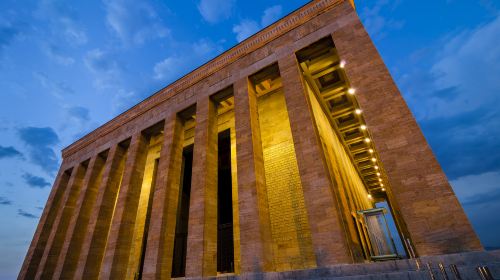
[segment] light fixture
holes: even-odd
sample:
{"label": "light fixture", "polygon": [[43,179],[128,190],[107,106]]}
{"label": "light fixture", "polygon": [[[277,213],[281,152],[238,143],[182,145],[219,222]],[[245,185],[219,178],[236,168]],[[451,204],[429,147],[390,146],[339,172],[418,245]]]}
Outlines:
{"label": "light fixture", "polygon": [[367,144],[368,143],[371,141],[369,138],[365,138],[364,140]]}
{"label": "light fixture", "polygon": [[362,125],[360,126],[361,130],[366,130],[367,129],[366,125]]}
{"label": "light fixture", "polygon": [[381,184],[379,185],[383,187],[385,185],[383,183],[379,183]]}
{"label": "light fixture", "polygon": [[377,176],[381,176],[381,175],[378,171],[377,174],[376,172]]}
{"label": "light fixture", "polygon": [[382,183],[382,179],[381,178],[378,179],[380,183],[381,181]]}
{"label": "light fixture", "polygon": [[373,162],[376,162],[376,158],[371,158],[372,163]]}
{"label": "light fixture", "polygon": [[371,199],[372,199],[372,195],[370,194],[368,194],[368,198]]}
{"label": "light fixture", "polygon": [[382,188],[382,191],[385,191],[385,188]]}
{"label": "light fixture", "polygon": [[349,94],[354,95],[356,90],[353,88],[349,88],[348,91]]}
{"label": "light fixture", "polygon": [[340,63],[340,68],[344,68],[346,63],[345,60],[341,60]]}
{"label": "light fixture", "polygon": [[374,150],[373,149],[369,149],[369,153],[374,153]]}
{"label": "light fixture", "polygon": [[378,166],[374,166],[374,168],[378,170],[380,168]]}
{"label": "light fixture", "polygon": [[359,115],[363,112],[362,111],[361,109],[355,109],[355,113]]}

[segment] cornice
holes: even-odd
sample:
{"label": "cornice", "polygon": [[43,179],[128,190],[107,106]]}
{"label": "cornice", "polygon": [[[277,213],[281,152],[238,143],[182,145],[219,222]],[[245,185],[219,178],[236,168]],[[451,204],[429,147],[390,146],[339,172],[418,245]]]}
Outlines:
{"label": "cornice", "polygon": [[62,154],[63,158],[71,155],[95,141],[97,139],[106,135],[150,110],[191,86],[213,74],[242,57],[256,50],[293,29],[310,20],[320,14],[329,10],[344,0],[313,0],[300,8],[267,27],[230,49],[177,80],[119,115],[75,142],[62,150]]}

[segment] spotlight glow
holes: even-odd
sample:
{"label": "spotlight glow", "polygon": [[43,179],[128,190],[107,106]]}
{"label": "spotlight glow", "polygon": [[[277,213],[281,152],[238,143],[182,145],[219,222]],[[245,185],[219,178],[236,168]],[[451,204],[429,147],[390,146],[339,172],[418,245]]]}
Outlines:
{"label": "spotlight glow", "polygon": [[372,162],[376,162],[376,158],[371,158]]}
{"label": "spotlight glow", "polygon": [[356,90],[353,88],[349,88],[348,91],[349,94],[354,95]]}
{"label": "spotlight glow", "polygon": [[358,115],[360,115],[362,112],[362,110],[360,109],[355,109],[355,113]]}
{"label": "spotlight glow", "polygon": [[362,125],[360,126],[361,130],[366,130],[367,129],[366,125]]}
{"label": "spotlight glow", "polygon": [[341,60],[340,63],[340,68],[344,68],[346,63],[345,60]]}
{"label": "spotlight glow", "polygon": [[370,194],[368,194],[368,198],[371,199],[372,199],[372,195]]}
{"label": "spotlight glow", "polygon": [[367,143],[371,142],[372,141],[368,138],[366,138],[363,140]]}
{"label": "spotlight glow", "polygon": [[374,153],[374,150],[373,149],[369,149],[369,153]]}
{"label": "spotlight glow", "polygon": [[385,188],[382,188],[382,191],[385,191]]}
{"label": "spotlight glow", "polygon": [[374,168],[378,170],[380,168],[378,166],[374,166]]}

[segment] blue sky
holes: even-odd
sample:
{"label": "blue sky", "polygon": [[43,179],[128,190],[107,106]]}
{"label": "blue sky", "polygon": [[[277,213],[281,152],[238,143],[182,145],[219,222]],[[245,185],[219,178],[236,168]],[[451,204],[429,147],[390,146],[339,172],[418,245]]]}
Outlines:
{"label": "blue sky", "polygon": [[[270,23],[307,2],[303,0],[267,1],[220,0],[152,1],[120,0],[58,1],[53,0],[27,1],[3,0],[0,4],[0,191],[0,279],[13,279],[17,274],[40,216],[60,161],[60,150],[121,112]],[[484,245],[491,247],[500,247],[500,209],[500,47],[500,2],[493,0],[445,0],[423,1],[399,0],[357,0],[358,12],[443,167]]]}

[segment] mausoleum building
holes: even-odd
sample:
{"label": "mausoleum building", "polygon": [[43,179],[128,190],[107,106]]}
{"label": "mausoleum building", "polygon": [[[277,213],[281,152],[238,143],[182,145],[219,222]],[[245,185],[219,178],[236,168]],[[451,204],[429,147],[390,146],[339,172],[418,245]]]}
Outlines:
{"label": "mausoleum building", "polygon": [[167,279],[181,277],[191,278],[305,270],[344,264],[375,262],[483,250],[481,245],[439,164],[371,40],[357,16],[353,1],[344,0],[314,0],[189,73],[62,150],[62,163],[18,279]]}

